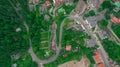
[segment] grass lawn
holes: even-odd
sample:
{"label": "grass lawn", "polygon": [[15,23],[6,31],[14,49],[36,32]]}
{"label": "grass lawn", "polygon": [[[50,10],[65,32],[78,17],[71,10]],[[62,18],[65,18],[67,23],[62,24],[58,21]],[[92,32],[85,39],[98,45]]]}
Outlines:
{"label": "grass lawn", "polygon": [[60,26],[65,17],[63,16],[55,18],[58,20],[56,22],[57,26],[56,33],[57,41],[57,45],[59,42],[59,36],[60,30]]}
{"label": "grass lawn", "polygon": [[[49,50],[50,40],[51,33],[47,31],[48,32],[41,32],[39,36],[41,37],[35,38],[37,39],[35,40],[40,39],[39,43],[38,41],[35,42],[34,40],[33,49],[33,50],[37,56],[41,59],[47,59],[53,55],[54,53],[54,52]],[[49,55],[46,55],[47,54]]]}
{"label": "grass lawn", "polygon": [[104,29],[107,28],[108,23],[109,22],[103,19],[99,21],[98,20],[98,25],[100,29]]}
{"label": "grass lawn", "polygon": [[120,25],[114,24],[112,27],[112,28],[114,32],[118,37],[120,40]]}
{"label": "grass lawn", "polygon": [[48,41],[44,41],[40,43],[40,48],[43,48],[48,47],[49,42]]}
{"label": "grass lawn", "polygon": [[119,53],[120,50],[120,46],[114,42],[107,39],[106,39],[104,40],[103,41],[103,47],[104,47],[106,52],[107,52],[110,58],[114,61],[116,61],[119,65],[120,63],[120,51]]}

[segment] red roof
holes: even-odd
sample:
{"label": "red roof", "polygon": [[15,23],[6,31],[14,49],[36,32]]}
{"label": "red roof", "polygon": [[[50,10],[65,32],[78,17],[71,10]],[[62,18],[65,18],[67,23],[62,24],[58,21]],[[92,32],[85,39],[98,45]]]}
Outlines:
{"label": "red roof", "polygon": [[100,51],[96,51],[95,50],[94,55],[93,57],[96,63],[99,63],[103,62],[103,61],[99,52]]}
{"label": "red roof", "polygon": [[46,6],[50,6],[51,5],[50,1],[46,1],[45,4]]}
{"label": "red roof", "polygon": [[66,46],[66,51],[70,51],[71,49],[71,45],[67,45],[69,46]]}
{"label": "red roof", "polygon": [[102,63],[100,64],[98,64],[97,67],[104,67],[106,66]]}
{"label": "red roof", "polygon": [[116,18],[118,17],[113,17],[112,20],[114,23],[120,24],[120,19]]}
{"label": "red roof", "polygon": [[67,57],[67,54],[64,54],[63,57]]}

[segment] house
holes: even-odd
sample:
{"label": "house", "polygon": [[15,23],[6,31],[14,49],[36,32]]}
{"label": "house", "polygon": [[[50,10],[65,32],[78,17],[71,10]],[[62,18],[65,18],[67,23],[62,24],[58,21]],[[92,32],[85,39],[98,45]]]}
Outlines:
{"label": "house", "polygon": [[44,20],[49,21],[50,20],[50,16],[48,15],[44,15]]}
{"label": "house", "polygon": [[47,11],[47,9],[45,5],[43,3],[41,6],[40,4],[39,11],[40,15],[41,14]]}
{"label": "house", "polygon": [[104,67],[106,66],[102,63],[101,63],[96,66],[98,67]]}
{"label": "house", "polygon": [[35,8],[34,4],[29,4],[29,10],[31,11]]}
{"label": "house", "polygon": [[84,0],[79,0],[77,5],[74,11],[74,12],[78,14],[82,14],[85,10],[86,8],[86,4],[82,1]]}
{"label": "house", "polygon": [[120,19],[116,18],[118,17],[113,17],[112,20],[114,23],[119,24],[120,24]]}
{"label": "house", "polygon": [[16,32],[20,32],[21,30],[21,28],[16,28]]}
{"label": "house", "polygon": [[63,56],[64,58],[68,56],[69,55],[65,54]]}
{"label": "house", "polygon": [[52,5],[51,4],[50,1],[45,1],[45,5],[48,6]]}
{"label": "house", "polygon": [[100,5],[100,0],[89,0],[87,1],[90,7],[93,7],[98,8]]}
{"label": "house", "polygon": [[102,62],[103,62],[102,58],[98,50],[97,50],[93,52],[95,53],[94,54],[93,59],[95,60],[96,64],[98,64]]}
{"label": "house", "polygon": [[54,6],[58,6],[62,4],[62,3],[66,1],[62,0],[53,0],[54,4]]}
{"label": "house", "polygon": [[65,0],[67,6],[68,5],[73,5],[73,1],[75,0]]}
{"label": "house", "polygon": [[99,51],[97,49],[95,52],[94,50],[94,54],[93,58],[95,62],[97,67],[105,67],[105,63],[104,65],[102,57]]}
{"label": "house", "polygon": [[110,37],[108,31],[104,29],[105,30],[100,30],[98,33],[101,39],[105,39]]}
{"label": "house", "polygon": [[66,51],[70,51],[71,49],[71,45],[67,45],[66,47]]}

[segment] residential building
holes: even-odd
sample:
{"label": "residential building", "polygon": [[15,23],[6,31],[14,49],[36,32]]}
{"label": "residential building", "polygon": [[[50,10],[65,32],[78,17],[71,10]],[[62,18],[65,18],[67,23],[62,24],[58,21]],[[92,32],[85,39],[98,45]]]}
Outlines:
{"label": "residential building", "polygon": [[44,20],[49,21],[50,20],[50,16],[48,15],[44,15]]}
{"label": "residential building", "polygon": [[45,1],[45,5],[48,6],[52,5],[51,4],[50,1]]}
{"label": "residential building", "polygon": [[103,60],[99,51],[97,49],[95,52],[94,50],[94,54],[93,58],[96,63],[96,66],[99,67],[105,67],[105,63],[104,65]]}
{"label": "residential building", "polygon": [[86,5],[83,0],[79,0],[77,5],[74,11],[75,13],[80,14],[84,13],[85,9],[86,9]]}
{"label": "residential building", "polygon": [[120,24],[120,19],[116,18],[118,17],[113,17],[112,20],[114,23],[119,24]]}
{"label": "residential building", "polygon": [[58,6],[62,4],[62,3],[66,1],[62,0],[53,0],[54,4],[54,6]]}
{"label": "residential building", "polygon": [[88,3],[90,7],[93,7],[98,8],[100,5],[100,1],[102,0],[87,0]]}
{"label": "residential building", "polygon": [[39,11],[40,15],[41,14],[47,11],[45,10],[47,9],[45,5],[43,3],[41,6],[40,4]]}
{"label": "residential building", "polygon": [[98,67],[104,67],[106,66],[102,63],[101,63],[96,66]]}
{"label": "residential building", "polygon": [[98,64],[102,62],[103,62],[102,58],[98,50],[97,50],[93,52],[95,53],[94,54],[93,59],[95,60],[96,64]]}
{"label": "residential building", "polygon": [[71,45],[67,45],[66,47],[66,51],[71,51]]}
{"label": "residential building", "polygon": [[104,29],[99,31],[98,32],[98,33],[101,39],[105,39],[110,37],[108,31]]}

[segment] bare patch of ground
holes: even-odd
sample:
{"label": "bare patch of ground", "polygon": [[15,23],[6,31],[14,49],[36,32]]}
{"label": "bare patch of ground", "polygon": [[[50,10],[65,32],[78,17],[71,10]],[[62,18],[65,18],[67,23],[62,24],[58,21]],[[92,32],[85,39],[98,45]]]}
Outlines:
{"label": "bare patch of ground", "polygon": [[90,62],[86,56],[83,56],[81,60],[81,61],[74,60],[72,61],[67,62],[58,66],[59,67],[89,67],[90,63]]}

